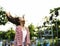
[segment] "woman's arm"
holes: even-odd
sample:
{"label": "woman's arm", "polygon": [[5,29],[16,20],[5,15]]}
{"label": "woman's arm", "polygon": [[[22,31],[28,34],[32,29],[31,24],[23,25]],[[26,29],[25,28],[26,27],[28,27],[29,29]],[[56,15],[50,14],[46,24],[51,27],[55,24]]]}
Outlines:
{"label": "woman's arm", "polygon": [[15,21],[14,17],[11,16],[10,12],[8,13],[6,13],[6,15],[8,19],[8,21],[9,21],[13,23],[15,23]]}
{"label": "woman's arm", "polygon": [[18,30],[21,28],[17,26],[16,29],[16,41],[18,46],[22,46],[22,34],[21,30]]}

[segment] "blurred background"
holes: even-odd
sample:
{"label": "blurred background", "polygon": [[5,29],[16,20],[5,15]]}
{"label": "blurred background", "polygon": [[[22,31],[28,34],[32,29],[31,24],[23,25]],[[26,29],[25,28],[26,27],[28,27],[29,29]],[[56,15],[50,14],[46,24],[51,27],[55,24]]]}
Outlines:
{"label": "blurred background", "polygon": [[15,33],[16,25],[12,23],[9,21],[8,20],[7,15],[6,17],[6,12],[10,12],[11,16],[16,17],[22,17],[24,14],[26,22],[26,23],[25,27],[26,25],[29,29],[30,33],[31,45],[29,46],[59,46],[60,44],[60,0],[0,0],[0,46],[14,46],[14,39]]}

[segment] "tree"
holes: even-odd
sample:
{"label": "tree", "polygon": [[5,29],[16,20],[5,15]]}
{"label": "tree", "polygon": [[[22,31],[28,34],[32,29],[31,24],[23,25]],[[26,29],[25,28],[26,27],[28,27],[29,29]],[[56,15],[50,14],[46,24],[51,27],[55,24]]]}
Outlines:
{"label": "tree", "polygon": [[[59,29],[60,21],[60,20],[56,19],[56,18],[59,14],[60,7],[56,7],[58,8],[50,9],[50,13],[51,15],[49,19],[49,21],[52,21],[51,25],[52,24],[54,24],[53,28],[51,29],[53,29],[54,37],[59,37],[60,27]],[[53,18],[55,15],[55,19]]]}
{"label": "tree", "polygon": [[4,32],[0,31],[0,40],[2,40],[2,33]]}
{"label": "tree", "polygon": [[60,7],[56,7],[58,8],[50,9],[50,14],[54,12],[56,12],[57,13],[59,9],[60,11]]}
{"label": "tree", "polygon": [[0,40],[1,40],[5,39],[6,41],[6,39],[10,41],[10,40],[14,40],[15,35],[15,31],[11,28],[11,29],[5,32],[4,31],[0,31]]}
{"label": "tree", "polygon": [[6,24],[8,20],[6,16],[6,12],[4,11],[3,7],[0,7],[0,25],[5,25],[5,22]]}
{"label": "tree", "polygon": [[31,40],[33,36],[34,38],[34,26],[35,25],[31,24],[28,26],[30,33],[30,38]]}
{"label": "tree", "polygon": [[5,39],[7,38],[5,36],[6,32],[2,31],[0,31],[0,40]]}
{"label": "tree", "polygon": [[15,32],[12,28],[11,29],[7,31],[5,36],[6,38],[6,39],[10,40],[14,40]]}

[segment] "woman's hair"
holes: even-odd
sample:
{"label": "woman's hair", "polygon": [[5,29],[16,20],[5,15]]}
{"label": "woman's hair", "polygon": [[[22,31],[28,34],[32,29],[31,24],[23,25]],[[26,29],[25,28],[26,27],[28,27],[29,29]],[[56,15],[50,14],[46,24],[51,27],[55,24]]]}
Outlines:
{"label": "woman's hair", "polygon": [[[24,15],[21,17],[15,17],[15,18],[11,16],[10,12],[9,14],[6,14],[8,21],[10,21],[12,23],[16,25],[20,25],[20,19],[23,18],[24,20]],[[8,15],[9,15],[9,16],[8,17]]]}
{"label": "woman's hair", "polygon": [[15,17],[15,25],[20,25],[20,22],[18,21],[20,21],[18,16],[16,19]]}
{"label": "woman's hair", "polygon": [[20,25],[20,24],[19,20],[20,22],[19,17],[16,17],[14,18],[10,15],[11,16],[7,16],[8,21],[9,21],[14,24],[16,25]]}

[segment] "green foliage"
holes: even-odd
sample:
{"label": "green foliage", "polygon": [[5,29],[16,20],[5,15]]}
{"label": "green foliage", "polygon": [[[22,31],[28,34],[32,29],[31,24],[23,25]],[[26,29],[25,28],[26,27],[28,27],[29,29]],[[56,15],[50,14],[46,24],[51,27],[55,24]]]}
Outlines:
{"label": "green foliage", "polygon": [[11,27],[11,30],[8,30],[6,33],[5,37],[9,40],[14,40],[15,33],[13,29]]}
{"label": "green foliage", "polygon": [[[50,15],[52,13],[52,15],[49,17],[49,23],[51,21],[53,22],[51,24],[54,24],[54,26],[52,26],[52,29],[53,29],[54,38],[57,37],[57,30],[58,30],[58,36],[60,38],[60,27],[59,26],[60,26],[60,20],[56,18],[54,19],[53,16],[57,17],[59,15],[59,11],[58,10],[60,10],[60,7],[57,7],[58,8],[50,9]],[[45,24],[48,24],[49,25],[46,21],[43,23],[43,26],[45,26]],[[53,14],[53,12],[56,14]],[[50,20],[50,18],[52,19]],[[52,15],[54,15],[52,16]],[[48,26],[47,27],[48,27]]]}
{"label": "green foliage", "polygon": [[31,40],[34,35],[34,26],[35,25],[31,24],[28,26],[30,33],[30,38]]}
{"label": "green foliage", "polygon": [[2,31],[0,31],[0,40],[5,39],[10,40],[14,40],[15,32],[12,28],[6,32]]}
{"label": "green foliage", "polygon": [[8,20],[6,16],[6,12],[4,11],[2,7],[0,7],[0,25],[5,25],[5,22],[6,24]]}
{"label": "green foliage", "polygon": [[56,7],[58,8],[50,9],[50,14],[57,10],[60,10],[60,7]]}
{"label": "green foliage", "polygon": [[4,32],[0,31],[0,40],[2,40],[2,33]]}
{"label": "green foliage", "polygon": [[40,42],[39,41],[37,46],[40,46]]}

